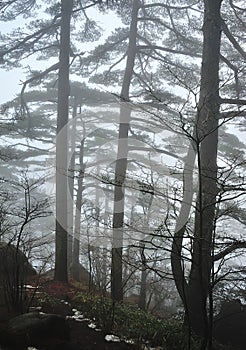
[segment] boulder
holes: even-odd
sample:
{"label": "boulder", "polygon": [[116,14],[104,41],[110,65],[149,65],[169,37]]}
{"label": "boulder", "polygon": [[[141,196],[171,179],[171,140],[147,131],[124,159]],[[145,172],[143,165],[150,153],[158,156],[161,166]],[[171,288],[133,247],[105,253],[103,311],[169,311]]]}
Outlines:
{"label": "boulder", "polygon": [[7,305],[9,309],[16,308],[21,308],[26,295],[23,288],[27,281],[30,277],[36,275],[36,272],[32,266],[29,262],[26,256],[19,249],[17,250],[14,245],[3,242],[0,242],[0,306],[5,306]]}
{"label": "boulder", "polygon": [[90,274],[87,269],[80,264],[81,263],[72,262],[71,266],[69,268],[69,273],[70,273],[72,278],[77,281],[88,287],[90,282]]}
{"label": "boulder", "polygon": [[214,324],[214,336],[216,340],[225,345],[230,345],[236,350],[244,350],[246,345],[246,306],[241,304],[241,301],[237,299],[238,300],[232,300],[223,302],[219,314],[215,317]]}
{"label": "boulder", "polygon": [[6,275],[6,273],[12,274],[16,272],[16,267],[18,264],[19,273],[22,275],[20,276],[25,275],[32,276],[36,274],[35,270],[29,262],[27,258],[23,252],[19,249],[17,251],[17,248],[13,245],[8,243],[2,242],[0,242],[0,276]]}
{"label": "boulder", "polygon": [[0,332],[0,348],[9,349],[23,350],[30,346],[39,348],[52,349],[60,345],[62,346],[70,341],[69,327],[66,319],[61,316],[53,314],[46,314],[38,312],[30,312],[32,313],[23,314],[9,320],[9,321]]}
{"label": "boulder", "polygon": [[[69,267],[68,271],[69,273],[69,277],[71,277],[75,280],[83,284],[83,285],[88,287],[90,282],[91,277],[89,272],[82,264],[73,262]],[[43,274],[42,276],[46,278],[53,279],[54,279],[54,275],[55,273],[54,269],[51,269]]]}
{"label": "boulder", "polygon": [[37,273],[32,266],[28,261],[27,257],[21,251],[16,249],[12,244],[8,244],[4,242],[0,242],[0,305],[5,305],[10,302],[11,302],[8,298],[13,290],[17,287],[16,286],[20,287],[24,285],[29,277],[33,276]]}

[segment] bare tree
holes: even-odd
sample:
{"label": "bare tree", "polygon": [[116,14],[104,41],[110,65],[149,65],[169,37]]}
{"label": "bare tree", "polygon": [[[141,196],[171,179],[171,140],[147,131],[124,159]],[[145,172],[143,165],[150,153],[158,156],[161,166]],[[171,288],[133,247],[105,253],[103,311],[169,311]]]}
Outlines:
{"label": "bare tree", "polygon": [[[32,253],[34,245],[41,247],[44,243],[42,238],[32,232],[29,235],[29,231],[34,227],[33,223],[48,217],[51,213],[48,199],[42,193],[37,192],[42,183],[41,179],[28,179],[25,174],[21,181],[7,180],[2,180],[1,183],[5,185],[5,190],[8,194],[1,208],[1,212],[4,217],[1,227],[0,259],[1,263],[0,273],[1,287],[4,294],[5,303],[9,308],[19,312],[23,312],[26,306],[27,296],[25,285],[29,277],[35,275],[36,273],[30,262],[30,256]],[[1,197],[3,196],[3,192],[1,188]],[[46,243],[48,237],[45,237]]]}

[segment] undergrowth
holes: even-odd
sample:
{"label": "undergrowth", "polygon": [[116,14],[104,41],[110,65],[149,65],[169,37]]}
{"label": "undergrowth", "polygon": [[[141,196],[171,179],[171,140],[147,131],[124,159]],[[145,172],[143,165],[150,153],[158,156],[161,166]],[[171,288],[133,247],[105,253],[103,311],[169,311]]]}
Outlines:
{"label": "undergrowth", "polygon": [[[101,329],[104,334],[114,334],[118,336],[122,339],[132,340],[137,344],[146,344],[150,347],[160,346],[164,349],[175,350],[200,350],[199,341],[195,336],[188,339],[187,332],[183,326],[183,322],[174,318],[160,319],[150,313],[141,310],[135,306],[122,303],[118,303],[114,302],[109,298],[83,292],[74,291],[69,288],[69,296],[67,300],[71,303],[71,307],[75,308],[81,312],[85,317],[90,319],[96,323],[97,327]],[[42,309],[55,310],[60,306],[65,307],[65,303],[61,304],[61,300],[64,296],[65,290],[59,288],[59,294],[55,293],[56,288],[53,288],[51,293],[44,292],[36,294],[34,304],[42,306]],[[215,350],[231,350],[231,348],[217,344],[212,348]]]}
{"label": "undergrowth", "polygon": [[[100,327],[104,333],[112,333],[117,335],[123,339],[131,339],[140,344],[146,343],[150,346],[161,346],[164,348],[175,350],[183,350],[188,349],[188,341],[181,322],[174,319],[159,319],[151,314],[143,311],[136,307],[120,303],[114,303],[111,299],[103,297],[90,295],[90,294],[79,293],[72,299],[72,305],[82,312],[84,316],[94,320],[98,327]],[[196,339],[191,339],[191,343],[190,350],[194,350],[198,349]]]}

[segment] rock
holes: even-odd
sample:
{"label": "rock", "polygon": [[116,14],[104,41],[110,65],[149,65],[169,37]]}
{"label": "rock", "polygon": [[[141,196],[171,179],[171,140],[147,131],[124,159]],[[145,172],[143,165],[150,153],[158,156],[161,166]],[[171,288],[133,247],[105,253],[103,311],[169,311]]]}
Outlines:
{"label": "rock", "polygon": [[4,330],[0,334],[0,346],[7,349],[15,349],[22,350],[29,346],[48,349],[52,349],[60,344],[66,344],[70,339],[68,322],[61,316],[53,314],[46,314],[38,312],[32,312],[30,313],[21,315],[14,318],[9,321]]}
{"label": "rock", "polygon": [[214,324],[214,336],[216,340],[225,345],[229,345],[233,346],[233,349],[238,350],[244,350],[246,342],[246,306],[241,304],[240,300],[233,300],[222,303],[220,313],[215,317]]}
{"label": "rock", "polygon": [[80,263],[73,262],[69,268],[69,271],[73,279],[79,282],[84,284],[85,286],[89,286],[90,280],[90,274],[87,270],[87,269],[83,267]]}
{"label": "rock", "polygon": [[8,305],[12,303],[11,297],[14,289],[17,287],[20,288],[24,285],[29,277],[36,275],[36,271],[29,262],[26,256],[21,251],[16,249],[12,244],[8,244],[4,242],[0,242],[0,305]]}

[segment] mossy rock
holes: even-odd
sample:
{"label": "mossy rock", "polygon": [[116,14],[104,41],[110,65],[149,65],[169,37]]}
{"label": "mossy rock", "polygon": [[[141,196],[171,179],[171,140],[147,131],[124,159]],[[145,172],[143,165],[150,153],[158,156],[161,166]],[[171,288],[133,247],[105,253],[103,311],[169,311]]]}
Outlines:
{"label": "mossy rock", "polygon": [[48,347],[61,344],[65,342],[69,342],[70,338],[69,331],[69,327],[66,320],[61,316],[53,314],[46,314],[38,312],[30,312],[32,313],[23,314],[11,319],[7,324],[0,329],[0,346],[13,349],[24,349],[27,347],[31,346],[39,348]]}

